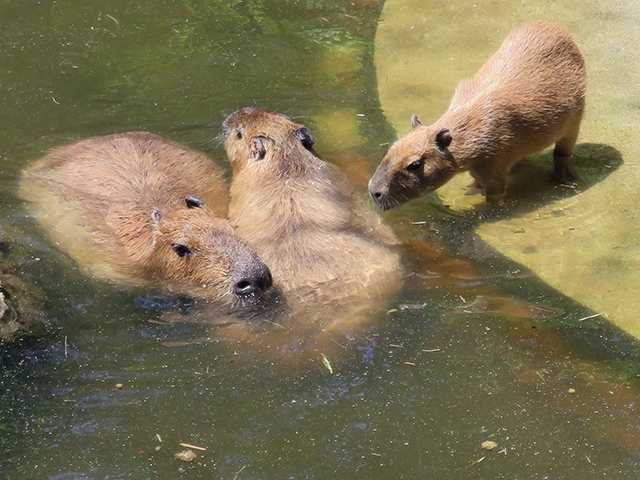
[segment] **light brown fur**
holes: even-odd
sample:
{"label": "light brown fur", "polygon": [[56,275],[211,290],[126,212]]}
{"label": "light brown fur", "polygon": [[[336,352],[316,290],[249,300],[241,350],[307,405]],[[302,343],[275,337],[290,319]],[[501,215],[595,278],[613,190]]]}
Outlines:
{"label": "light brown fur", "polygon": [[431,126],[423,126],[415,115],[412,119],[412,130],[391,146],[369,183],[370,194],[379,207],[385,210],[436,190],[458,172],[469,171],[489,201],[501,203],[505,194],[506,176],[512,166],[524,157],[540,151],[555,143],[553,179],[562,183],[576,180],[568,162],[577,138],[584,107],[586,76],[583,57],[569,34],[562,28],[551,23],[538,21],[522,24],[509,34],[499,49],[480,69],[474,78],[461,82],[456,89],[447,112]]}
{"label": "light brown fur", "polygon": [[240,236],[250,244],[271,268],[275,282],[290,297],[311,292],[327,301],[351,300],[355,303],[366,299],[374,304],[382,298],[388,298],[399,289],[400,268],[398,256],[387,247],[396,242],[394,234],[367,204],[359,200],[345,177],[337,167],[320,159],[313,149],[314,139],[307,128],[282,115],[267,113],[257,108],[248,107],[235,112],[226,119],[223,126],[224,143],[233,172],[229,218]]}
{"label": "light brown fur", "polygon": [[173,292],[211,301],[218,299],[231,302],[261,293],[271,286],[270,272],[250,248],[237,237],[226,219],[228,191],[219,168],[205,155],[149,133],[131,132],[122,134],[90,138],[55,150],[31,166],[24,172],[21,185],[21,196],[29,202],[32,211],[62,249],[77,261],[80,267],[100,279],[130,285],[160,285]]}

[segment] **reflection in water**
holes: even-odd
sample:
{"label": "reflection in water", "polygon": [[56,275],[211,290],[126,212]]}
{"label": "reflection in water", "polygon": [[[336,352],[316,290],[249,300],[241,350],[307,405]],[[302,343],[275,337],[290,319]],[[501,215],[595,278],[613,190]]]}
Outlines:
{"label": "reflection in water", "polygon": [[452,309],[452,312],[469,314],[490,313],[496,313],[520,318],[535,319],[548,319],[556,317],[564,313],[563,310],[555,308],[538,305],[510,298],[490,296],[478,296],[473,302]]}

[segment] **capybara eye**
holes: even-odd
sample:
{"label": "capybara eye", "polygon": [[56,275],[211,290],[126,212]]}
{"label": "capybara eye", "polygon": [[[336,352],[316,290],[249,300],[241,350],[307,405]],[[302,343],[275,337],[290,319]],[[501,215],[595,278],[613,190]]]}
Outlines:
{"label": "capybara eye", "polygon": [[204,202],[199,198],[195,196],[190,195],[185,198],[187,208],[191,209],[195,208],[199,208],[204,206]]}
{"label": "capybara eye", "polygon": [[420,169],[424,165],[424,161],[423,159],[419,159],[419,160],[413,162],[406,167],[406,170],[410,171],[414,171]]}
{"label": "capybara eye", "polygon": [[182,258],[185,257],[189,257],[192,253],[191,249],[188,246],[180,244],[172,244],[172,248],[177,255]]}
{"label": "capybara eye", "polygon": [[239,140],[241,140],[243,137],[242,132],[238,130],[236,134],[236,138]]}

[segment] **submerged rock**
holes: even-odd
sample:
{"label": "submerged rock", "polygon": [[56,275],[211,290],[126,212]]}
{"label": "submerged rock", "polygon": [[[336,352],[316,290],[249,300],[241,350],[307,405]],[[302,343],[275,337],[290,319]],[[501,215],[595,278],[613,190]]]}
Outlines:
{"label": "submerged rock", "polygon": [[17,265],[20,255],[12,255],[13,248],[12,241],[8,239],[7,230],[3,228],[0,232],[1,237],[0,260],[0,345],[8,343],[18,338],[34,334],[43,326],[43,321],[44,294],[37,285],[27,280],[18,272]]}

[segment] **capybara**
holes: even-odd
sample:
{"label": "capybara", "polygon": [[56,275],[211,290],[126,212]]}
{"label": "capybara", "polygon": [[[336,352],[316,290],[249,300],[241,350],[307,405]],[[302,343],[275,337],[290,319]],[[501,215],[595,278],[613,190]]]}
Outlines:
{"label": "capybara", "polygon": [[205,155],[150,133],[131,132],[87,139],[54,150],[24,171],[21,186],[21,196],[28,201],[33,212],[61,249],[74,258],[80,267],[100,279],[128,285],[159,285],[170,292],[208,301],[220,301],[231,305],[245,304],[270,289],[272,282],[270,271],[254,252],[237,236],[226,218],[228,203],[228,191],[220,169]]}
{"label": "capybara", "polygon": [[309,291],[326,301],[366,301],[373,305],[382,298],[387,299],[398,291],[400,283],[400,268],[398,255],[388,246],[397,242],[391,229],[382,223],[375,211],[355,193],[344,175],[337,167],[322,160],[313,149],[314,139],[308,128],[283,115],[270,113],[254,107],[247,107],[234,112],[224,121],[222,132],[225,147],[233,172],[230,194],[229,220],[236,228],[237,234],[245,240],[271,268],[275,284],[290,298]]}
{"label": "capybara", "polygon": [[559,26],[543,21],[522,24],[509,34],[499,49],[480,69],[474,78],[461,82],[456,89],[447,111],[431,126],[423,126],[416,116],[412,117],[412,130],[390,147],[369,183],[370,194],[380,208],[386,210],[436,190],[458,172],[469,171],[489,202],[502,203],[505,193],[507,173],[516,162],[555,143],[553,180],[563,183],[572,182],[576,178],[569,166],[571,156],[578,134],[585,101],[586,75],[583,57],[569,34]]}

